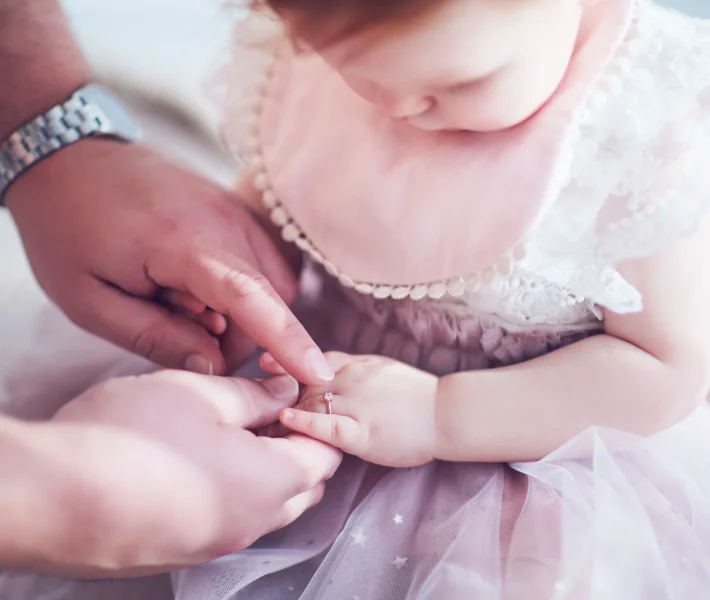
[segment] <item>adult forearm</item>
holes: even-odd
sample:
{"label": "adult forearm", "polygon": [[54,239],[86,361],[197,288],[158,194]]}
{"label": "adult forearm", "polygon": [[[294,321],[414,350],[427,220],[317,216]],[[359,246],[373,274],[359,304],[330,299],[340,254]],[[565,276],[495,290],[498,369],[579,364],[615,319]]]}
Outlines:
{"label": "adult forearm", "polygon": [[459,373],[440,380],[437,402],[437,422],[439,437],[437,459],[471,462],[509,462],[541,459],[590,426],[597,426],[625,431],[643,436],[655,433],[673,424],[689,413],[707,395],[707,382],[693,375],[686,375],[628,343],[610,336],[603,335],[586,340],[527,363],[507,368],[478,372]]}
{"label": "adult forearm", "polygon": [[89,70],[71,33],[64,16],[56,0],[0,0],[0,107],[0,140],[28,120],[68,97],[71,92],[89,79]]}

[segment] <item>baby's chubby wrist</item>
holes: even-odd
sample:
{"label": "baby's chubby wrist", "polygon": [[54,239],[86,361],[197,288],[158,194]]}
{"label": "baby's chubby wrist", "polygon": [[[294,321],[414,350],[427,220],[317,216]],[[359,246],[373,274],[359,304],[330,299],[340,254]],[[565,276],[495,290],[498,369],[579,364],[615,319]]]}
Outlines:
{"label": "baby's chubby wrist", "polygon": [[442,426],[443,419],[442,418],[447,409],[447,395],[446,386],[442,384],[445,378],[437,376],[432,401],[433,442],[432,447],[432,460],[447,460],[444,458],[446,445],[444,428]]}
{"label": "baby's chubby wrist", "polygon": [[448,450],[448,440],[446,423],[450,418],[450,392],[447,384],[448,376],[446,377],[436,377],[431,394],[432,433],[431,452],[432,460],[447,460]]}
{"label": "baby's chubby wrist", "polygon": [[476,395],[461,379],[457,374],[437,378],[435,397],[433,401],[434,442],[433,447],[433,460],[462,462],[462,450],[459,443],[461,432],[473,429],[473,425],[460,422],[464,420],[469,420],[468,414],[462,412],[462,401],[467,406],[476,401],[470,397]]}

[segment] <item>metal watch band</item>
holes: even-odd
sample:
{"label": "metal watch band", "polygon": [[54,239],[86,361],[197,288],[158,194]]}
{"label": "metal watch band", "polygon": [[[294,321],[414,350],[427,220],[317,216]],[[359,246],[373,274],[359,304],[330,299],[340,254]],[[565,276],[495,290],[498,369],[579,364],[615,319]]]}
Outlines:
{"label": "metal watch band", "polygon": [[0,144],[0,206],[2,206],[4,193],[12,182],[22,173],[46,156],[83,138],[98,133],[102,133],[104,127],[108,124],[108,120],[100,108],[88,102],[80,90],[64,103],[54,107],[46,113],[37,117],[16,131]]}

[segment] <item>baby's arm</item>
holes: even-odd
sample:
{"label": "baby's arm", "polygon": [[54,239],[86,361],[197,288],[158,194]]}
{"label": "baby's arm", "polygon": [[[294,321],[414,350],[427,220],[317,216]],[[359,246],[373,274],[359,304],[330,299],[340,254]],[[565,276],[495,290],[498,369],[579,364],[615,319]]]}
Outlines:
{"label": "baby's arm", "polygon": [[[645,297],[645,309],[641,313],[622,316],[606,313],[606,334],[593,337],[529,362],[495,370],[459,373],[438,379],[402,363],[380,357],[328,356],[336,375],[334,382],[322,388],[305,388],[296,410],[285,410],[280,419],[287,428],[315,438],[374,463],[399,467],[420,465],[435,459],[465,462],[506,462],[536,460],[544,457],[592,425],[628,431],[645,437],[676,423],[704,400],[710,387],[710,278],[701,275],[710,272],[710,221],[692,238],[678,243],[655,256],[619,267],[622,273]],[[277,374],[283,371],[267,354],[261,359],[264,370]]]}
{"label": "baby's arm", "polygon": [[643,294],[645,308],[641,313],[622,316],[610,313],[605,316],[606,333],[586,340],[527,363],[495,370],[460,373],[440,379],[436,399],[437,440],[435,458],[454,461],[519,461],[540,459],[591,425],[623,430],[644,436],[652,434],[675,423],[705,399],[710,385],[710,225],[707,221],[694,237],[677,243],[657,256],[620,266],[621,274]]}

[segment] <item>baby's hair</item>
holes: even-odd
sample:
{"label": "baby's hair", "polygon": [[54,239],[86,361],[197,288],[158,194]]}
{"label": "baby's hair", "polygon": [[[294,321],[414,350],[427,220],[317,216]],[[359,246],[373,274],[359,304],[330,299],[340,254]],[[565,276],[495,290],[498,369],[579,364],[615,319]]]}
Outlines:
{"label": "baby's hair", "polygon": [[322,47],[344,38],[372,27],[404,22],[410,19],[418,17],[437,4],[438,0],[250,0],[253,8],[269,8],[278,15],[287,16],[292,34],[297,40],[302,40],[317,47]]}

